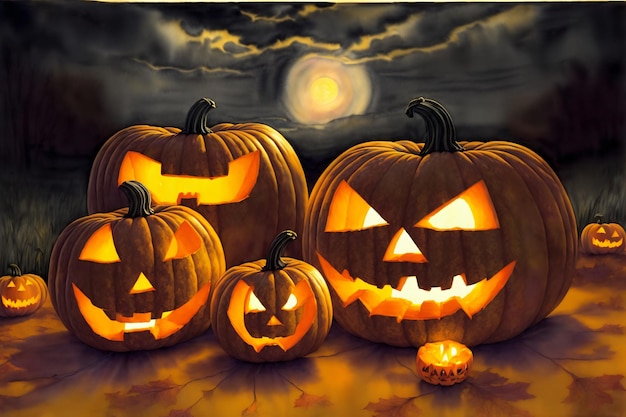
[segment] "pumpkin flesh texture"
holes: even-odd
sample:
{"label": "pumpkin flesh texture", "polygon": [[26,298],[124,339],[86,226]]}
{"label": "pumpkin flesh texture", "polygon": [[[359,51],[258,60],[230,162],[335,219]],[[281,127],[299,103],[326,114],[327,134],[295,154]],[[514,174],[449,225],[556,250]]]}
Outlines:
{"label": "pumpkin flesh texture", "polygon": [[[161,174],[199,179],[218,179],[228,177],[229,163],[255,152],[259,153],[259,166],[255,184],[247,197],[238,196],[232,203],[216,204],[201,204],[194,194],[194,190],[183,189],[190,195],[181,195],[180,204],[190,207],[204,216],[215,229],[222,242],[228,267],[263,257],[267,248],[276,234],[284,229],[292,229],[299,233],[302,229],[304,213],[308,198],[308,191],[303,169],[294,150],[280,133],[267,125],[256,123],[246,123],[240,124],[222,123],[211,127],[212,133],[202,134],[186,134],[175,128],[165,128],[141,125],[123,129],[112,137],[104,144],[96,157],[91,171],[88,189],[88,213],[111,211],[125,206],[125,196],[117,189],[120,181],[137,178],[119,178],[119,171],[129,151],[137,152],[161,163]],[[291,245],[286,254],[297,258],[301,256],[301,245]],[[257,215],[263,211],[264,220],[260,222]],[[252,235],[256,239],[246,239]],[[159,198],[153,198],[156,204]]]}
{"label": "pumpkin flesh texture", "polygon": [[[62,232],[55,245],[50,263],[49,284],[53,305],[64,325],[83,342],[98,349],[114,351],[148,350],[176,344],[200,334],[210,326],[208,302],[204,302],[190,319],[180,320],[176,312],[208,285],[210,290],[213,282],[226,268],[219,239],[206,221],[188,208],[178,207],[156,207],[154,215],[138,218],[123,218],[128,209],[121,209],[111,213],[99,213],[76,220]],[[151,320],[159,321],[165,312],[171,312],[171,319],[179,322],[162,322],[164,330],[174,324],[179,328],[166,336],[158,335],[158,330],[128,331],[123,334],[121,341],[117,331],[110,340],[97,333],[83,317],[84,305],[78,306],[76,288],[85,295],[93,306],[102,311],[110,321],[102,325],[119,330],[119,326],[125,322],[145,323]],[[113,263],[102,263],[80,260],[80,255],[90,237],[103,226],[111,224],[112,236],[121,261]],[[201,249],[179,259],[164,260],[175,232],[185,221],[195,230],[202,240]],[[141,273],[146,277],[155,290],[138,293],[130,292]]]}
{"label": "pumpkin flesh texture", "polygon": [[[372,315],[359,300],[346,305],[331,288],[335,318],[347,331],[373,341],[402,346],[419,346],[430,341],[453,339],[468,345],[493,342],[509,339],[546,316],[564,296],[571,282],[577,246],[573,213],[566,194],[552,170],[537,156],[526,148],[506,142],[461,142],[466,152],[435,152],[422,157],[418,155],[423,145],[407,141],[381,142],[360,144],[345,152],[323,173],[313,190],[305,219],[303,258],[322,270],[319,257],[323,257],[340,273],[344,271],[380,288],[388,285],[397,289],[402,277],[416,276],[421,289],[450,288],[454,276],[464,274],[468,285],[490,277],[514,261],[514,269],[505,286],[486,307],[471,318],[462,309],[440,319],[414,320]],[[499,220],[499,229],[472,231],[459,230],[441,231],[414,226],[427,215],[479,181],[485,182]],[[389,225],[350,232],[325,232],[325,222],[334,191],[342,180],[347,181],[386,221]],[[389,243],[402,226],[423,253],[428,262],[382,262]]]}

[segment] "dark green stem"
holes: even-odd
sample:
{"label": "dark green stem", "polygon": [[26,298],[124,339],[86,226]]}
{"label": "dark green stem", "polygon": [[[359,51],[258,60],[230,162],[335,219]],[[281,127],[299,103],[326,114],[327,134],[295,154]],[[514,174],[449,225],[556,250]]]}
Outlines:
{"label": "dark green stem", "polygon": [[9,275],[13,277],[21,276],[22,274],[22,272],[18,265],[13,263],[10,263],[8,266],[9,271]]}
{"label": "dark green stem", "polygon": [[150,193],[143,184],[134,180],[130,181],[126,181],[120,185],[120,189],[124,192],[128,200],[128,212],[124,217],[129,218],[146,217],[155,213],[151,207],[151,198]]}
{"label": "dark green stem", "polygon": [[273,271],[283,269],[287,264],[281,259],[284,249],[288,243],[298,238],[296,232],[289,230],[285,230],[278,234],[270,246],[266,260],[266,263],[262,270],[265,271]]}
{"label": "dark green stem", "polygon": [[405,112],[408,117],[412,117],[416,113],[422,116],[426,124],[428,135],[425,143],[420,155],[426,155],[435,152],[452,152],[463,151],[464,149],[456,140],[456,131],[450,115],[446,109],[439,103],[431,99],[420,97],[410,101],[406,108]]}
{"label": "dark green stem", "polygon": [[209,127],[208,122],[208,114],[212,109],[216,108],[216,103],[212,100],[208,98],[202,98],[192,105],[187,114],[182,134],[205,134],[212,133],[212,131]]}

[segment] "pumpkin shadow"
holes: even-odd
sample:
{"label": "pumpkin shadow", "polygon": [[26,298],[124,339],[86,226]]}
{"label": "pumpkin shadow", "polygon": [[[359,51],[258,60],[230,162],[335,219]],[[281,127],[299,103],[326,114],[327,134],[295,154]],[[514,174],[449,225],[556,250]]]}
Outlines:
{"label": "pumpkin shadow", "polygon": [[549,359],[572,358],[583,360],[611,359],[616,354],[609,345],[600,343],[600,338],[598,334],[575,318],[567,315],[554,315],[543,320],[514,338],[501,342],[477,346],[472,349],[476,358],[480,359],[488,367],[510,367],[518,371],[526,373],[543,366],[543,361],[537,361],[537,357],[544,357]]}

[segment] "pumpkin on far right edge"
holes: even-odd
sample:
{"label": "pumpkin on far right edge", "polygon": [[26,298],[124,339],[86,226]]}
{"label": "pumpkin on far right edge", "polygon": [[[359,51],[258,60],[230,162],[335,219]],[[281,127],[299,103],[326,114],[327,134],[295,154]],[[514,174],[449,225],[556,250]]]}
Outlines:
{"label": "pumpkin on far right edge", "polygon": [[595,255],[599,254],[620,253],[625,251],[624,241],[626,237],[626,232],[620,224],[616,223],[607,223],[603,221],[603,215],[598,213],[595,217],[596,222],[587,225],[582,229],[580,243],[582,252]]}
{"label": "pumpkin on far right edge", "polygon": [[545,318],[561,301],[570,287],[574,273],[578,246],[578,231],[571,202],[557,175],[539,155],[524,146],[506,141],[456,141],[456,132],[450,114],[439,102],[421,97],[411,101],[405,110],[409,118],[418,113],[425,120],[428,133],[425,143],[383,140],[360,143],[342,153],[322,173],[312,191],[305,217],[303,236],[303,259],[318,268],[329,284],[335,320],[350,333],[371,341],[397,346],[416,346],[449,339],[471,346],[510,339]]}

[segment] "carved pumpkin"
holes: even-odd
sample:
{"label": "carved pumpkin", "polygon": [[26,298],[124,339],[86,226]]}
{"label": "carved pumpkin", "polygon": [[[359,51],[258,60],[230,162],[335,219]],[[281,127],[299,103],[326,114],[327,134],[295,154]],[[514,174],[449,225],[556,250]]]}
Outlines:
{"label": "carved pumpkin", "polygon": [[68,330],[85,343],[98,349],[116,351],[146,350],[170,346],[198,335],[210,326],[209,298],[212,284],[226,269],[222,247],[216,233],[206,219],[187,207],[177,206],[164,206],[150,207],[150,194],[141,183],[130,181],[120,185],[129,200],[128,208],[108,213],[98,213],[78,219],[65,228],[56,241],[51,256],[49,275],[49,283],[52,303],[58,315]]}
{"label": "carved pumpkin", "polygon": [[[216,106],[213,101],[205,98],[195,103],[188,112],[184,129],[138,125],[123,129],[107,140],[98,153],[91,170],[88,187],[88,213],[111,211],[123,207],[125,201],[118,187],[124,181],[137,180],[149,188],[154,203],[164,205],[182,204],[199,212],[213,225],[222,242],[228,267],[263,257],[266,249],[276,234],[285,229],[301,230],[308,194],[304,172],[295,151],[281,134],[269,126],[258,123],[221,123],[209,128],[207,124],[208,112]],[[289,249],[292,256],[301,257],[301,249],[299,245]],[[264,221],[258,221],[259,212],[263,213]]]}
{"label": "carved pumpkin", "polygon": [[327,285],[320,273],[311,265],[293,258],[281,258],[285,245],[296,238],[296,233],[292,231],[284,231],[278,235],[271,245],[267,259],[250,262],[230,268],[216,285],[211,302],[211,319],[217,340],[227,353],[238,359],[253,362],[268,362],[289,360],[303,356],[317,349],[325,339],[330,329],[332,320],[332,306]]}
{"label": "carved pumpkin", "polygon": [[626,238],[626,232],[622,226],[616,223],[607,223],[603,222],[603,215],[597,213],[595,216],[596,222],[587,225],[583,228],[580,241],[582,251],[589,254],[596,254],[619,253],[624,252],[625,248],[624,241]]}
{"label": "carved pumpkin", "polygon": [[469,345],[500,341],[513,337],[543,318],[556,307],[570,286],[576,257],[577,235],[574,214],[566,192],[554,172],[538,155],[518,144],[500,141],[457,143],[451,117],[442,105],[432,100],[420,98],[409,102],[406,115],[420,114],[425,120],[430,135],[425,144],[408,141],[377,141],[359,144],[341,154],[321,175],[313,190],[305,218],[303,258],[317,267],[329,283],[337,322],[350,332],[369,340],[400,346],[420,346],[427,342],[451,339]]}
{"label": "carved pumpkin", "polygon": [[33,274],[23,274],[18,265],[14,264],[9,264],[9,275],[0,277],[0,317],[11,317],[28,315],[33,313],[38,310],[47,298],[48,290],[46,283],[40,276]]}
{"label": "carved pumpkin", "polygon": [[416,358],[416,364],[417,372],[424,381],[434,385],[450,386],[461,382],[467,378],[473,362],[473,354],[468,347],[460,343],[450,340],[447,340],[439,342],[427,343],[419,348]]}

